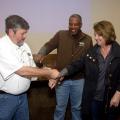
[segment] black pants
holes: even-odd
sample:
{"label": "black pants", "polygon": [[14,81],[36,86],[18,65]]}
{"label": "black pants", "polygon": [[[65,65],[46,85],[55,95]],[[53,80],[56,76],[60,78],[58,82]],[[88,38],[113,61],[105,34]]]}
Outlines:
{"label": "black pants", "polygon": [[120,116],[120,107],[114,108],[116,107],[113,107],[106,110],[108,111],[105,111],[104,107],[105,109],[103,102],[99,101],[93,100],[91,107],[91,115],[90,113],[88,114],[83,114],[82,112],[82,120],[118,120],[118,119]]}

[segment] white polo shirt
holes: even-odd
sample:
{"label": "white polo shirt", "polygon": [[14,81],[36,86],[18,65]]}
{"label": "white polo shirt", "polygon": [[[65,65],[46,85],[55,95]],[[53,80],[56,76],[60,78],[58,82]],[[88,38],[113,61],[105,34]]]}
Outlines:
{"label": "white polo shirt", "polygon": [[35,67],[35,63],[34,63],[30,48],[29,48],[27,44],[25,43],[20,47],[13,43],[7,35],[6,35],[0,39],[0,90],[2,90],[8,93],[18,95],[16,94],[20,94],[26,91],[27,91],[30,86],[31,80],[28,79],[24,77],[18,76],[20,75],[15,74],[15,72],[24,66],[31,66]]}

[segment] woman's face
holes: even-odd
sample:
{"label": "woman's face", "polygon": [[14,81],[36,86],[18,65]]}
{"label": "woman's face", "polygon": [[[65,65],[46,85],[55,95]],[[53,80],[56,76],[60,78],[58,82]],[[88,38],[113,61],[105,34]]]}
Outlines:
{"label": "woman's face", "polygon": [[106,40],[102,37],[104,36],[99,35],[95,32],[94,34],[95,38],[96,41],[99,46],[101,46],[101,47],[106,45]]}

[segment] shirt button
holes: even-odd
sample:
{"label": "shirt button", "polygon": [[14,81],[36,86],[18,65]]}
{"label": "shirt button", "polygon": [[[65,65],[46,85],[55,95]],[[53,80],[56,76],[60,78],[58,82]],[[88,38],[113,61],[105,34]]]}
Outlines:
{"label": "shirt button", "polygon": [[93,62],[95,62],[95,59],[93,59]]}
{"label": "shirt button", "polygon": [[109,74],[109,77],[112,77],[112,74]]}
{"label": "shirt button", "polygon": [[89,57],[89,54],[85,55],[88,57]]}
{"label": "shirt button", "polygon": [[91,55],[89,58],[92,59]]}

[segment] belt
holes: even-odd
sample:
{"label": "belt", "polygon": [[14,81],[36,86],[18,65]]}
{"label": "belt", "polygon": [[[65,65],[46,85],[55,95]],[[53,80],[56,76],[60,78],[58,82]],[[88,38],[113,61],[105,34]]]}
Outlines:
{"label": "belt", "polygon": [[1,90],[0,89],[0,94],[6,94],[6,92]]}

